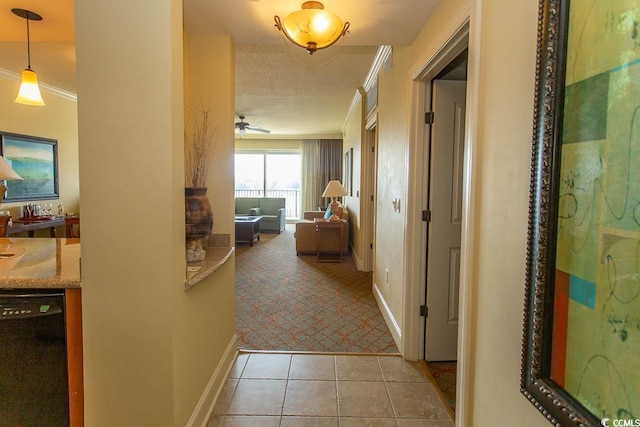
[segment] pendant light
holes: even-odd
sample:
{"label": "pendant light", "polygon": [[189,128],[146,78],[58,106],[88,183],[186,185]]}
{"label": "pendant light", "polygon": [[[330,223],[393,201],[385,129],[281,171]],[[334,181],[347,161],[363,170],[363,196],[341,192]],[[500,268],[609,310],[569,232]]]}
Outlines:
{"label": "pendant light", "polygon": [[27,33],[27,47],[28,61],[27,68],[22,71],[21,84],[15,102],[27,105],[36,106],[41,106],[45,105],[41,95],[37,80],[36,73],[30,68],[30,45],[29,22],[30,20],[37,21],[41,21],[42,17],[35,13],[24,9],[14,8],[11,12],[20,17],[26,19]]}

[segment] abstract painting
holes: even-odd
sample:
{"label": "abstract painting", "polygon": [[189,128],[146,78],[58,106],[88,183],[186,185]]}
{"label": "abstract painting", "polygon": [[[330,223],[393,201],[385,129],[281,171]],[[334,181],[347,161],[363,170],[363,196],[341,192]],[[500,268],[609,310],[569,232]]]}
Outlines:
{"label": "abstract painting", "polygon": [[547,0],[541,2],[541,35],[539,39],[534,148],[532,167],[525,330],[522,379],[522,391],[552,423],[566,425],[640,425],[640,248],[640,34],[640,3],[636,0]]}

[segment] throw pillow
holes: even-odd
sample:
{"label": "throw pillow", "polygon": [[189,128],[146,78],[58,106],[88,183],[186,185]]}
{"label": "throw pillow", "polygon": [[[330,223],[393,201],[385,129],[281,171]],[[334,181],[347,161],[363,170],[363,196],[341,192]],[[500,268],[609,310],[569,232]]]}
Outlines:
{"label": "throw pillow", "polygon": [[324,215],[324,219],[328,219],[330,218],[332,214],[330,206],[328,206],[326,210]]}

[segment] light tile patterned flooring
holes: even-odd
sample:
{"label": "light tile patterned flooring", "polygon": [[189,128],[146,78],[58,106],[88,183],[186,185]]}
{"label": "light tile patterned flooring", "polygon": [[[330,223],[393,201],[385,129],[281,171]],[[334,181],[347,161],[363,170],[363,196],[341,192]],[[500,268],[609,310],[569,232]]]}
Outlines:
{"label": "light tile patterned flooring", "polygon": [[453,427],[449,416],[437,393],[419,364],[408,362],[397,356],[341,355],[285,354],[263,353],[241,353],[238,358],[225,384],[207,427],[361,427],[365,426],[386,427]]}

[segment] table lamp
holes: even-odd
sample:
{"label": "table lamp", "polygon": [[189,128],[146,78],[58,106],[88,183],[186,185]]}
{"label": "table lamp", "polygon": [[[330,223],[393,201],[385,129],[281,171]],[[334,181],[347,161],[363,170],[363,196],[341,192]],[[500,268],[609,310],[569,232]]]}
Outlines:
{"label": "table lamp", "polygon": [[331,197],[332,199],[330,205],[332,216],[328,219],[331,221],[340,221],[341,219],[337,212],[341,211],[341,208],[339,204],[336,199],[337,197],[341,197],[346,195],[347,193],[340,181],[336,180],[331,180],[327,185],[321,197]]}
{"label": "table lamp", "polygon": [[6,180],[23,180],[23,178],[16,173],[2,155],[0,157],[0,204],[3,199],[7,191]]}

